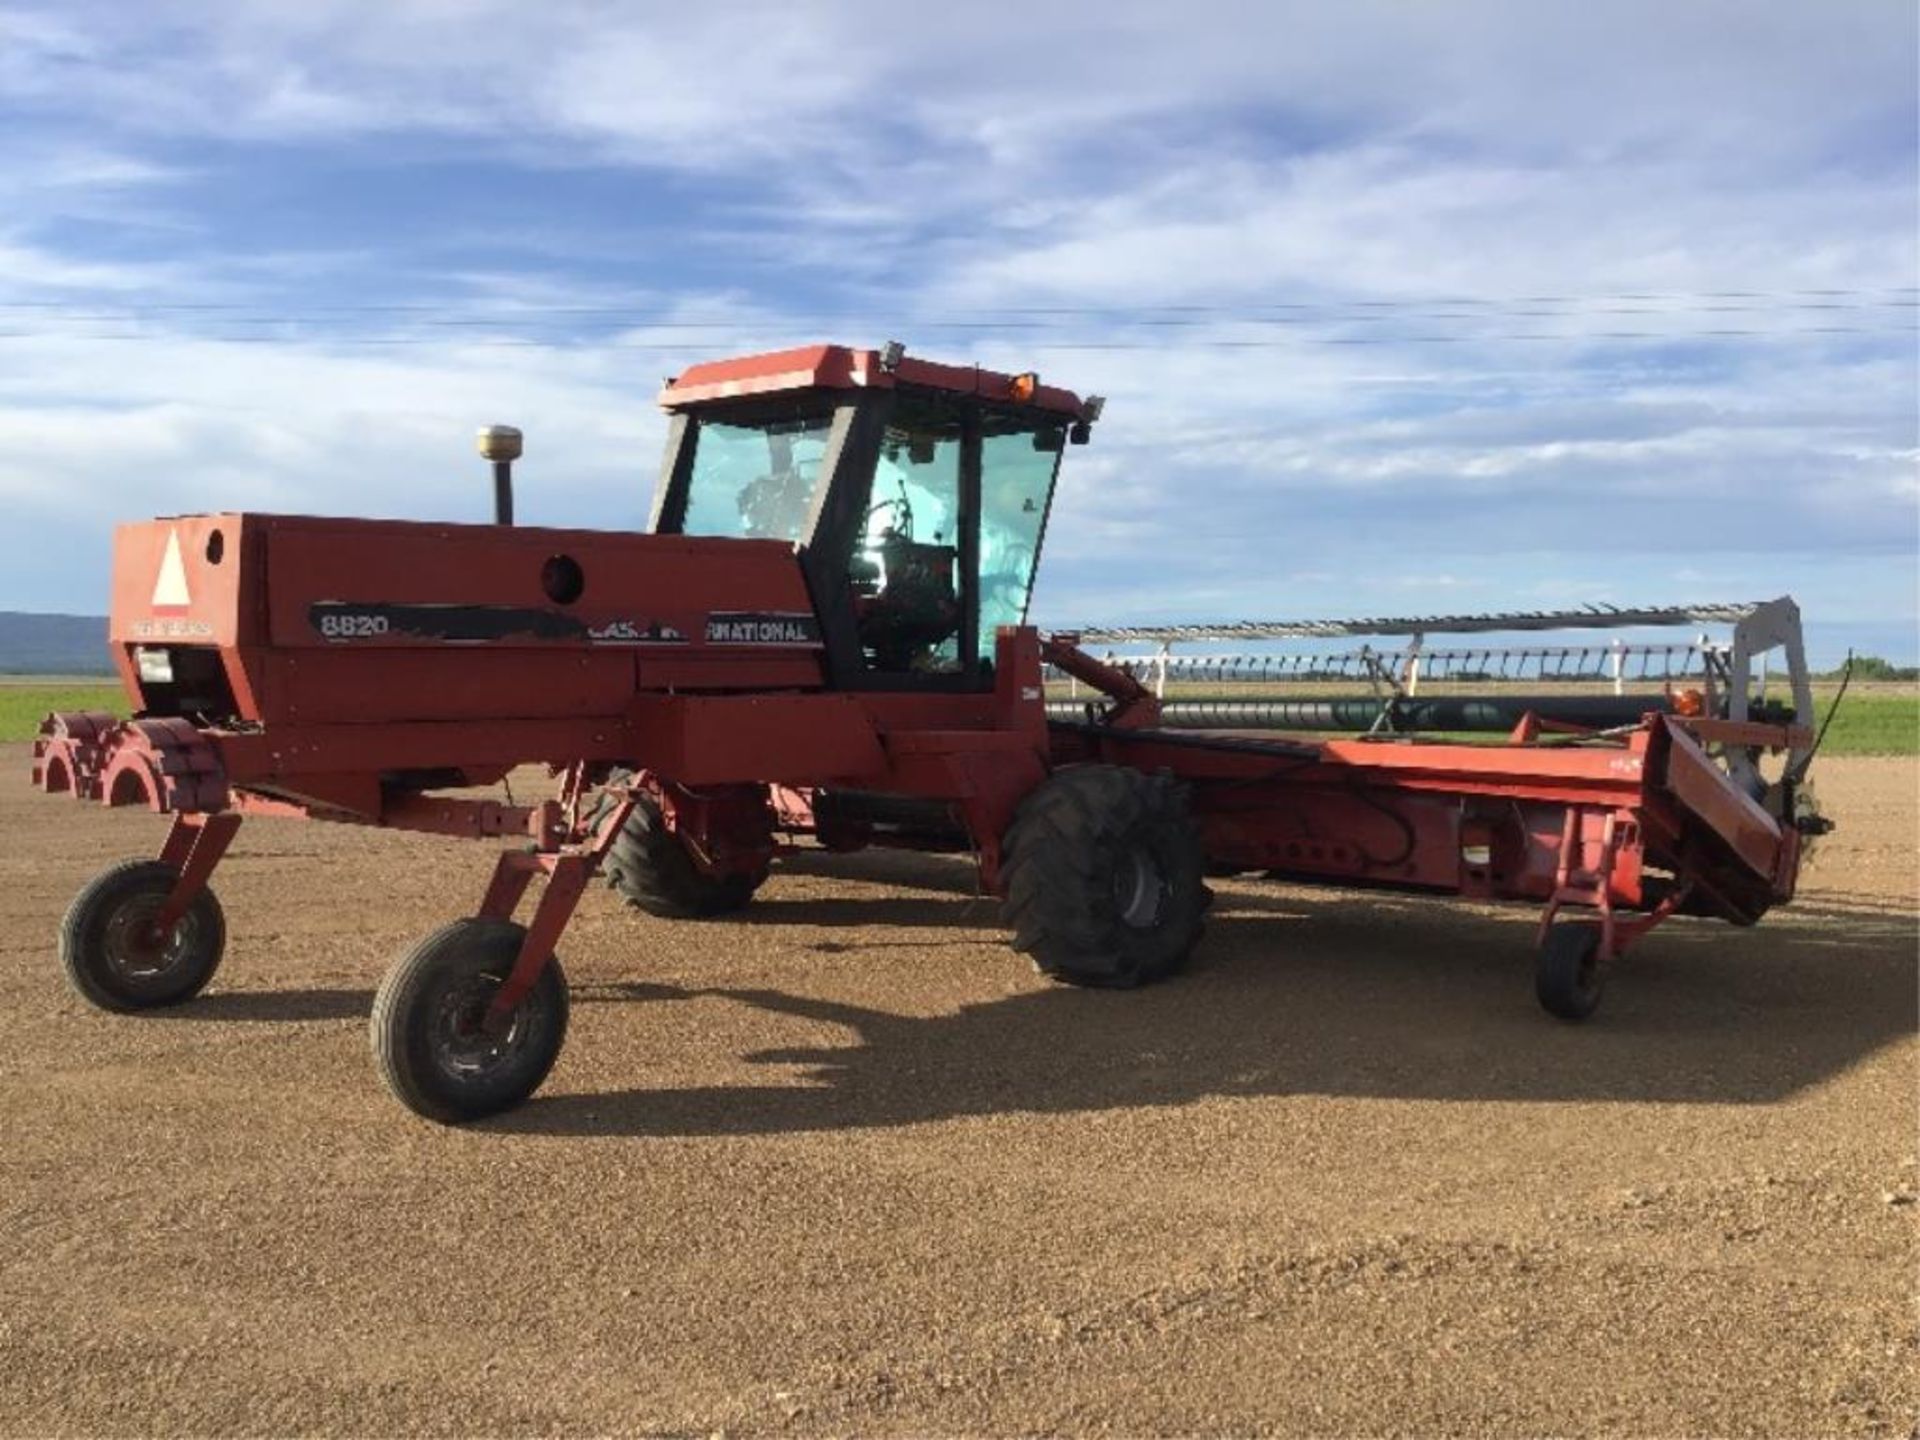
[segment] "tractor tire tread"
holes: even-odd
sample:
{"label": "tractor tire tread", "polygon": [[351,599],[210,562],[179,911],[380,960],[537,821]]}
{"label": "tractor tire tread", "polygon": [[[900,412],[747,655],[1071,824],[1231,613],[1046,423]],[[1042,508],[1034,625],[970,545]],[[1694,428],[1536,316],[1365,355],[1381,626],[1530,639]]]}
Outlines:
{"label": "tractor tire tread", "polygon": [[369,1020],[370,1047],[383,1078],[400,1102],[423,1117],[452,1125],[469,1121],[516,1106],[543,1083],[563,1043],[568,1021],[567,986],[558,956],[550,957],[535,985],[547,989],[549,1002],[557,1007],[556,1035],[523,1083],[508,1091],[462,1100],[438,1085],[412,1052],[414,1035],[412,1007],[442,967],[455,964],[477,947],[492,952],[492,962],[510,971],[526,931],[515,922],[472,917],[451,922],[422,938],[392,965],[377,988]]}
{"label": "tractor tire tread", "polygon": [[1543,1010],[1566,1022],[1579,1023],[1590,1018],[1599,1005],[1605,988],[1606,965],[1594,958],[1601,941],[1600,926],[1586,922],[1563,921],[1552,926],[1536,956],[1536,997]]}
{"label": "tractor tire tread", "polygon": [[178,984],[155,994],[138,994],[118,985],[96,962],[99,937],[93,932],[106,907],[142,890],[170,890],[177,878],[177,871],[155,859],[134,858],[121,861],[100,872],[76,896],[64,916],[59,930],[58,951],[69,986],[82,998],[97,1008],[122,1014],[183,1003],[199,994],[216,972],[224,953],[226,929],[222,908],[212,889],[204,886],[193,902],[192,911],[207,936],[202,955],[188,967]]}
{"label": "tractor tire tread", "polygon": [[[1119,767],[1091,764],[1062,768],[1021,804],[1009,829],[1002,863],[1003,919],[1014,932],[1014,948],[1029,955],[1042,972],[1067,983],[1098,988],[1128,988],[1166,978],[1185,963],[1199,939],[1210,894],[1202,881],[1203,857],[1198,829],[1188,810],[1185,788],[1172,778]],[[1131,929],[1123,923],[1104,882],[1129,844],[1145,844],[1151,851],[1168,887],[1165,916],[1150,929]]]}
{"label": "tractor tire tread", "polygon": [[[768,875],[766,868],[752,875],[735,874],[712,876],[703,872],[665,823],[659,807],[641,795],[624,827],[607,852],[602,868],[608,884],[629,906],[663,919],[708,919],[736,911],[748,904]],[[603,791],[588,821],[595,824],[613,803],[611,791]],[[620,782],[630,778],[631,772],[617,771],[610,779]]]}

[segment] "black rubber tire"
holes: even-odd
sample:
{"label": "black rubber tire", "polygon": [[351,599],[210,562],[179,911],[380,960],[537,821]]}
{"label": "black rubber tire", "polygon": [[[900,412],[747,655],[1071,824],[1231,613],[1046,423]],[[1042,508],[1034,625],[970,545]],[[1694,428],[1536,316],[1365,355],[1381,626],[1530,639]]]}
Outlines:
{"label": "black rubber tire", "polygon": [[1601,927],[1587,923],[1564,922],[1553,925],[1536,956],[1536,996],[1543,1009],[1560,1019],[1576,1023],[1588,1019],[1598,1007],[1605,988],[1607,967],[1599,959]]}
{"label": "black rubber tire", "polygon": [[[716,917],[742,909],[768,877],[766,868],[754,874],[710,875],[701,870],[680,840],[666,826],[658,806],[642,795],[601,865],[608,884],[630,905],[661,918],[696,919]],[[589,820],[596,824],[615,802],[612,792],[602,791]],[[610,782],[623,782],[631,777],[625,772],[615,772]]]}
{"label": "black rubber tire", "polygon": [[1004,922],[1014,931],[1013,947],[1029,955],[1038,969],[1060,981],[1083,986],[1129,988],[1163,979],[1184,966],[1198,942],[1211,895],[1203,880],[1205,861],[1199,831],[1188,810],[1185,788],[1172,778],[1110,765],[1081,765],[1058,770],[1022,802],[1007,833],[1002,864]]}
{"label": "black rubber tire", "polygon": [[175,869],[156,860],[126,860],[105,870],[80,891],[64,916],[59,935],[59,954],[70,986],[89,1003],[107,1011],[130,1012],[178,1004],[200,993],[217,969],[224,951],[226,932],[223,913],[214,892],[203,886],[163,948],[146,944],[136,933],[146,918],[158,912],[179,878]]}
{"label": "black rubber tire", "polygon": [[389,969],[376,992],[369,1028],[371,1047],[386,1084],[404,1105],[428,1119],[455,1125],[516,1108],[543,1083],[563,1045],[568,1019],[568,988],[557,956],[551,957],[516,1011],[502,1048],[474,1027],[478,1017],[513,967],[526,931],[510,921],[469,918],[451,923],[425,937]]}

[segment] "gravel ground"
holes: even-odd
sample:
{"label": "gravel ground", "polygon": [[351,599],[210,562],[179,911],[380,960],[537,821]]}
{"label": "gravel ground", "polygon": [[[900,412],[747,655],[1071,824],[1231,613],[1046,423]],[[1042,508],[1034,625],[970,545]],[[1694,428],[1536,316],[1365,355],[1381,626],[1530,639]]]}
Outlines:
{"label": "gravel ground", "polygon": [[264,821],[244,830],[218,884],[232,928],[227,967],[200,1001],[164,1016],[113,1018],[87,1010],[59,980],[52,935],[73,890],[112,857],[157,849],[162,822],[28,793],[19,746],[0,748],[0,821],[17,839],[0,857],[0,1009],[14,1038],[0,1060],[0,1433],[39,1434],[1175,1432],[1909,1434],[1920,1411],[1914,1302],[1918,765],[1907,759],[1823,763],[1820,794],[1843,828],[1820,847],[1799,904],[1750,931],[1678,921],[1635,951],[1590,1027],[1557,1025],[1532,1004],[1526,914],[1253,883],[1226,882],[1198,965],[1174,984],[1118,996],[1050,988],[1004,947],[963,866],[887,854],[800,862],[775,878],[743,922],[709,927],[632,917],[596,887],[562,947],[577,999],[569,1045],[542,1094],[514,1117],[462,1132],[417,1122],[379,1088],[364,1035],[372,989],[393,952],[478,899],[491,860],[486,846]]}

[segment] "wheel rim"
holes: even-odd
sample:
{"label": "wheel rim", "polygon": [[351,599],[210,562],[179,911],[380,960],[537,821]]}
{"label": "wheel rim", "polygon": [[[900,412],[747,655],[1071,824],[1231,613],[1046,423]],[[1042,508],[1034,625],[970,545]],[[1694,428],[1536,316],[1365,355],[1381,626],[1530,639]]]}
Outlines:
{"label": "wheel rim", "polygon": [[1150,852],[1143,847],[1134,847],[1125,854],[1116,868],[1113,879],[1114,898],[1121,923],[1132,929],[1141,930],[1152,929],[1159,921],[1166,905],[1168,887],[1158,864]]}
{"label": "wheel rim", "polygon": [[489,1024],[489,1007],[503,980],[494,975],[477,975],[448,986],[435,1000],[428,1030],[428,1044],[435,1063],[449,1078],[464,1082],[483,1081],[516,1066],[527,1053],[544,1009],[532,994],[522,999],[503,1026]]}
{"label": "wheel rim", "polygon": [[108,967],[117,979],[134,988],[159,986],[189,962],[198,947],[201,925],[191,912],[181,917],[167,934],[161,935],[156,924],[167,896],[158,894],[130,897],[108,920],[102,940],[102,951]]}

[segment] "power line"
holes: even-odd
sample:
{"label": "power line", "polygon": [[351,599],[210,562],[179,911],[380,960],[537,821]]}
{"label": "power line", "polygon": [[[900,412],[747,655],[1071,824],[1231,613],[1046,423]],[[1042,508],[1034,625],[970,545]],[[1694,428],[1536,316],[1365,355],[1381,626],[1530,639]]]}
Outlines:
{"label": "power line", "polygon": [[[1352,346],[1388,346],[1412,344],[1458,344],[1557,341],[1684,341],[1698,339],[1790,338],[1800,336],[1920,334],[1920,326],[1835,326],[1831,327],[1798,327],[1772,330],[1720,328],[1679,331],[1625,331],[1482,333],[1459,335],[1411,335],[1325,336],[1302,337],[1309,344]],[[1162,350],[1168,347],[1136,342],[1058,342],[1042,340],[1029,348],[1037,350]],[[1180,348],[1237,349],[1294,349],[1293,342],[1252,340],[1201,340],[1187,343]]]}
{"label": "power line", "polygon": [[[1286,340],[1196,338],[1175,344],[1126,341],[1036,339],[1023,347],[1032,351],[1150,351],[1164,353],[1174,349],[1279,350],[1315,345],[1372,346],[1530,342],[1616,342],[1717,340],[1879,335],[1920,335],[1920,325],[1802,326],[1772,329],[1715,327],[1683,330],[1626,330],[1341,336],[1302,334]],[[212,344],[301,344],[340,348],[394,348],[436,346],[455,348],[587,348],[672,354],[686,354],[686,345],[609,339],[571,343],[563,340],[493,336],[483,337],[409,336],[235,334],[131,331],[89,333],[68,331],[14,329],[0,331],[0,340],[65,340],[84,343],[113,342],[197,341]]]}
{"label": "power line", "polygon": [[[1586,317],[1788,313],[1920,309],[1920,299],[1855,302],[1795,302],[1780,304],[1727,304],[1659,307],[1633,306],[1596,307],[1577,311],[1530,309],[1382,312],[1347,315],[1144,316],[1130,319],[1115,317],[1115,323],[1137,328],[1170,329],[1240,326],[1269,328],[1346,325],[1381,325],[1411,320],[1434,321],[1577,319]],[[548,312],[529,314],[463,315],[426,314],[406,322],[410,328],[449,329],[548,330],[584,328],[580,320],[555,318]],[[1073,328],[1054,320],[948,320],[896,316],[879,327],[913,331],[986,331],[1037,332]],[[751,321],[654,321],[607,310],[605,327],[680,332],[722,332],[751,328]],[[225,326],[316,326],[336,323],[333,311],[254,314],[218,312],[209,323]],[[37,311],[47,319],[62,324],[123,323],[163,312],[162,306],[147,310]],[[817,321],[824,326],[876,327],[871,320],[838,317]],[[0,301],[0,310],[12,308]]]}
{"label": "power line", "polygon": [[[1601,294],[1589,296],[1545,295],[1510,297],[1403,297],[1333,301],[1243,300],[1232,304],[982,307],[959,319],[936,314],[892,316],[888,324],[933,329],[1039,328],[1078,318],[1162,326],[1232,323],[1271,325],[1296,324],[1315,316],[1342,323],[1381,323],[1392,318],[1469,319],[1507,315],[1517,318],[1560,318],[1606,314],[1660,314],[1904,308],[1920,308],[1920,286],[1896,287]],[[338,316],[421,316],[416,325],[520,328],[569,324],[596,317],[625,322],[631,327],[667,330],[737,330],[757,323],[753,318],[698,320],[646,318],[646,305],[520,305],[483,314],[448,314],[463,307],[460,301],[307,305],[296,310],[270,310],[257,301],[94,300],[0,300],[0,310],[30,310],[69,320],[122,320],[146,314],[206,314],[228,324],[301,324]],[[808,320],[836,324],[850,323],[847,314],[819,312],[781,317],[781,323],[796,326]],[[1541,305],[1560,307],[1550,310],[1521,309]]]}

